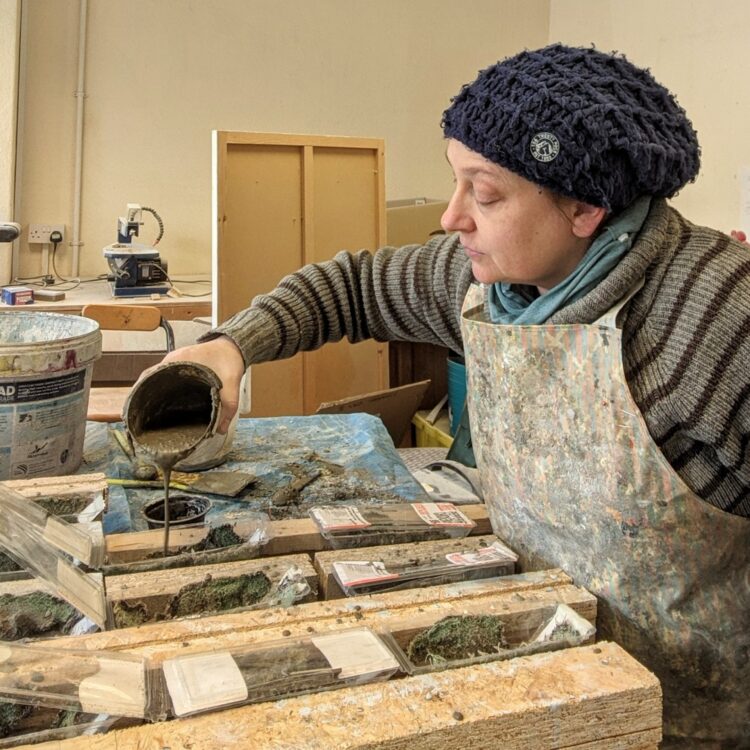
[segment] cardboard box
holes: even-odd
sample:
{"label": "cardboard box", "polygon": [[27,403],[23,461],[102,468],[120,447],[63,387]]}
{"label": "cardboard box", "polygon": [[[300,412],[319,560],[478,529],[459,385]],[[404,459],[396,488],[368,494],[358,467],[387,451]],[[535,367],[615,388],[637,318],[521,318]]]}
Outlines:
{"label": "cardboard box", "polygon": [[34,302],[34,295],[33,291],[30,287],[20,286],[10,286],[2,288],[2,303],[9,305],[17,305],[30,304]]}
{"label": "cardboard box", "polygon": [[386,239],[388,245],[399,247],[403,245],[415,243],[423,244],[436,234],[444,234],[439,221],[442,215],[448,206],[448,202],[444,200],[425,198],[414,198],[410,199],[388,201],[386,207],[387,231]]}

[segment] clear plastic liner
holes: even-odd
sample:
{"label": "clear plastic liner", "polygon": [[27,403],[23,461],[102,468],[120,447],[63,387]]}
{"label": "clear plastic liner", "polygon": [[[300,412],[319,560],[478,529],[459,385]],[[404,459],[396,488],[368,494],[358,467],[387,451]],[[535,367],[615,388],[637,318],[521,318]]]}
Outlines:
{"label": "clear plastic liner", "polygon": [[104,558],[104,539],[100,523],[72,525],[48,513],[38,505],[30,503],[16,492],[0,486],[0,544],[13,560],[30,572],[46,581],[57,593],[81,612],[89,617],[101,627],[106,627],[107,611],[103,578],[101,574],[84,572],[75,562],[81,561],[92,567],[100,565]]}
{"label": "clear plastic liner", "polygon": [[0,700],[10,703],[74,711],[89,714],[103,714],[143,718],[150,714],[151,695],[147,664],[143,657],[111,652],[98,652],[43,648],[37,646],[0,642]]}
{"label": "clear plastic liner", "polygon": [[[272,536],[268,514],[261,512],[243,511],[241,520],[235,523],[219,522],[205,525],[205,533],[198,541],[184,546],[171,548],[171,553],[164,558],[159,544],[145,558],[133,559],[133,550],[118,551],[110,549],[103,572],[108,575],[114,575],[193,566],[252,559],[259,556],[261,548],[269,541]],[[180,539],[176,527],[172,529],[171,540]],[[161,538],[161,532],[153,531],[154,539]]]}
{"label": "clear plastic liner", "polygon": [[342,561],[332,563],[334,577],[344,593],[348,596],[384,591],[389,591],[514,574],[518,555],[497,539],[490,545],[478,549],[474,548],[430,557],[415,565],[412,561],[388,564],[365,557]]}
{"label": "clear plastic liner", "polygon": [[400,670],[399,662],[380,637],[366,627],[303,638],[292,638],[252,645],[239,649],[192,654],[163,661],[164,686],[169,698],[171,713],[178,717],[245,704],[276,700],[303,694],[387,679]]}
{"label": "clear plastic liner", "polygon": [[562,602],[513,613],[449,616],[418,633],[412,630],[404,634],[393,633],[382,635],[400,662],[402,670],[408,674],[422,674],[491,661],[505,660],[527,655],[581,645],[593,642],[596,631],[595,626]]}
{"label": "clear plastic liner", "polygon": [[451,503],[406,503],[385,505],[378,507],[346,505],[338,506],[320,506],[310,509],[310,515],[322,535],[334,549],[371,546],[444,538],[458,538],[466,536],[475,528],[476,524]]}
{"label": "clear plastic liner", "polygon": [[168,598],[162,595],[158,599],[158,608],[150,608],[137,593],[134,600],[113,600],[111,589],[109,594],[112,613],[112,623],[115,628],[132,627],[152,622],[262,609],[270,607],[288,607],[309,596],[311,590],[303,571],[295,566],[291,566],[276,580],[270,580],[265,571],[228,576],[214,575],[187,585]]}
{"label": "clear plastic liner", "polygon": [[[9,733],[0,739],[0,749],[40,744],[46,742],[57,742],[78,737],[105,733],[115,726],[124,724],[120,718],[103,714],[95,715],[34,706],[15,706],[18,710],[9,723],[3,726],[3,731]],[[31,725],[34,729],[28,730],[26,725]]]}

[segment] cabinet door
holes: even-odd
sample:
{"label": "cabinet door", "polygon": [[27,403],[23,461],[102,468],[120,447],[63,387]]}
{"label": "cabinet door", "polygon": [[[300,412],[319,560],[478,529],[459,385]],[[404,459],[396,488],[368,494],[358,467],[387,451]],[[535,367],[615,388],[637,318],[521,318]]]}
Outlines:
{"label": "cabinet door", "polygon": [[[384,243],[385,221],[383,158],[383,141],[372,139],[223,132],[214,132],[214,170],[213,299],[214,323],[221,322],[248,305],[255,295],[269,291],[285,275],[307,263],[327,260],[340,250],[376,249]],[[251,405],[245,416],[255,417],[314,413],[320,403],[383,389],[389,384],[387,346],[368,341],[353,345],[344,341],[282,361],[251,367],[250,382]]]}

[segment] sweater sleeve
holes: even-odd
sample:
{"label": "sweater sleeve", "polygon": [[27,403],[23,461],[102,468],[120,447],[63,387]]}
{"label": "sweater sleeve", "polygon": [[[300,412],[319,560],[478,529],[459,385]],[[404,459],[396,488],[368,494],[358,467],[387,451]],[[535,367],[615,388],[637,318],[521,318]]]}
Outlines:
{"label": "sweater sleeve", "polygon": [[238,313],[200,339],[208,340],[222,334],[230,337],[239,347],[247,365],[291,357],[298,352],[314,350],[326,343],[348,338],[352,343],[372,338],[381,341],[417,341],[442,345],[461,352],[460,307],[472,279],[471,267],[455,234],[436,237],[425,245],[410,245],[399,248],[386,247],[374,253],[362,251],[356,253],[340,252],[331,261],[308,265],[281,280],[276,289],[253,299],[250,307]]}

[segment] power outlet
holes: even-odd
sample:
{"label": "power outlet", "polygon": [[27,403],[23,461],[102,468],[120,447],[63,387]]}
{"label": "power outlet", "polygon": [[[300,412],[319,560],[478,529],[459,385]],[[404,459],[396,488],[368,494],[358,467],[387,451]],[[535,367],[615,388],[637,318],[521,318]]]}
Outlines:
{"label": "power outlet", "polygon": [[59,232],[62,238],[64,238],[65,225],[51,224],[30,224],[28,231],[28,244],[47,244],[51,243],[50,236],[55,231]]}

